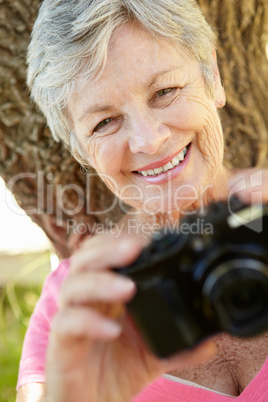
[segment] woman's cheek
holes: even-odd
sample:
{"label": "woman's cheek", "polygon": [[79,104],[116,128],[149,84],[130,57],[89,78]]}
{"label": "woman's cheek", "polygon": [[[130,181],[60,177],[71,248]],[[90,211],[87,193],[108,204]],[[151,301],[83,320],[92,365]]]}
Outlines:
{"label": "woman's cheek", "polygon": [[88,158],[90,165],[94,168],[98,175],[101,179],[112,192],[116,195],[119,193],[118,185],[112,174],[111,170],[113,165],[109,160],[109,156],[113,153],[105,148],[107,148],[106,143],[98,139],[99,140],[92,139],[87,149]]}
{"label": "woman's cheek", "polygon": [[187,132],[190,131],[199,131],[203,127],[204,123],[204,110],[206,113],[206,107],[204,107],[204,102],[201,96],[187,94],[185,93],[180,97],[168,111],[168,118],[169,124],[177,129]]}
{"label": "woman's cheek", "polygon": [[101,164],[102,158],[101,159],[102,149],[102,142],[100,139],[98,140],[92,137],[87,147],[87,152],[90,165],[95,169],[98,173],[103,171],[102,162]]}
{"label": "woman's cheek", "polygon": [[204,159],[208,164],[213,171],[222,163],[223,157],[224,147],[223,136],[220,121],[216,111],[214,112],[213,110],[206,114],[203,128],[197,134],[197,138],[198,146],[201,152]]}
{"label": "woman's cheek", "polygon": [[114,141],[111,141],[111,139],[103,138],[99,138],[93,140],[88,149],[89,158],[92,162],[93,167],[100,176],[105,176],[107,180],[112,180],[113,176],[117,174],[118,172],[120,161],[120,156],[118,152],[119,148],[118,146],[115,146]]}

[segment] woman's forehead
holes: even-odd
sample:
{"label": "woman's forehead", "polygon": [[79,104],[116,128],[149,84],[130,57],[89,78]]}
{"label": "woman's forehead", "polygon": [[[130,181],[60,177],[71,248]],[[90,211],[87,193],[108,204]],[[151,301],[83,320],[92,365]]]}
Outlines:
{"label": "woman's forehead", "polygon": [[161,56],[167,55],[183,54],[183,48],[177,44],[173,39],[173,41],[155,36],[144,28],[137,24],[132,23],[128,23],[118,27],[114,32],[108,45],[107,60],[107,64],[112,63],[118,60],[128,64],[134,61],[142,63],[143,61],[147,61],[148,56],[153,57],[150,64],[156,61],[162,62],[164,61]]}
{"label": "woman's forehead", "polygon": [[[117,29],[114,33],[109,44],[106,62],[100,74],[88,82],[88,86],[101,91],[107,88],[107,84],[112,84],[116,85],[120,82],[124,81],[131,85],[133,79],[133,85],[140,83],[149,86],[160,77],[165,75],[168,72],[184,73],[189,71],[189,67],[195,69],[197,63],[195,59],[189,55],[186,49],[173,42],[155,37],[147,31],[137,25],[129,24],[125,24]],[[78,84],[77,88],[81,88],[85,86],[84,80],[82,85]]]}

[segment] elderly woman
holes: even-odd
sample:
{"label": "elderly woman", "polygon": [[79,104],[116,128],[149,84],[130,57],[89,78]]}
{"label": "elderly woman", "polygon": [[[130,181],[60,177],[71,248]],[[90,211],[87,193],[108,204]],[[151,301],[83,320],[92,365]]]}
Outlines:
{"label": "elderly woman", "polygon": [[[225,105],[225,96],[218,70],[215,51],[215,38],[194,0],[68,0],[64,1],[44,0],[33,31],[29,52],[28,82],[34,99],[45,115],[55,139],[61,139],[83,166],[91,166],[118,198],[132,207],[121,223],[124,229],[119,238],[111,234],[96,235],[86,241],[70,259],[62,262],[48,278],[31,320],[24,344],[19,376],[17,401],[38,401],[40,397],[50,402],[62,401],[97,402],[156,401],[228,401],[234,398],[240,401],[268,401],[268,343],[266,334],[252,339],[238,339],[226,334],[217,335],[194,348],[165,360],[157,359],[148,349],[124,308],[125,303],[132,299],[135,293],[135,283],[110,269],[132,263],[148,240],[143,230],[144,225],[152,230],[155,223],[179,222],[181,216],[213,201],[228,198],[229,181],[234,174],[223,167],[223,133],[217,110]],[[233,184],[248,173],[240,172],[240,177],[232,179]],[[250,193],[245,190],[242,197],[250,199]]]}

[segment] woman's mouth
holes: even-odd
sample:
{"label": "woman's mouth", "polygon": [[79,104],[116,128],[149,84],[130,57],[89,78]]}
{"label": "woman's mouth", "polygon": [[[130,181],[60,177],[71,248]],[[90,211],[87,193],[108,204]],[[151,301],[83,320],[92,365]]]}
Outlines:
{"label": "woman's mouth", "polygon": [[181,152],[174,157],[167,163],[161,167],[158,167],[154,169],[145,170],[141,171],[136,171],[135,173],[146,177],[148,176],[153,177],[161,175],[164,173],[172,170],[184,162],[184,160],[186,157],[189,149],[191,145],[191,143],[189,143]]}

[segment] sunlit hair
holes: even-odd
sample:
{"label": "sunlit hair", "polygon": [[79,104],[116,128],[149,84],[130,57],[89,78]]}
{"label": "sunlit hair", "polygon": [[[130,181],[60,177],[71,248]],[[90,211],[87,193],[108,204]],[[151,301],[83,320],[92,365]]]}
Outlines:
{"label": "sunlit hair", "polygon": [[66,106],[74,91],[77,78],[91,80],[97,76],[105,64],[109,42],[115,29],[125,23],[132,21],[137,22],[156,37],[170,40],[184,46],[197,59],[200,64],[208,93],[213,97],[214,93],[213,52],[215,45],[215,36],[200,10],[195,0],[48,0],[44,0],[42,4],[32,32],[32,37],[28,51],[28,74],[27,81],[32,97],[44,114],[55,140],[62,140],[76,158],[82,165],[86,165],[85,156],[72,130],[67,114]]}

